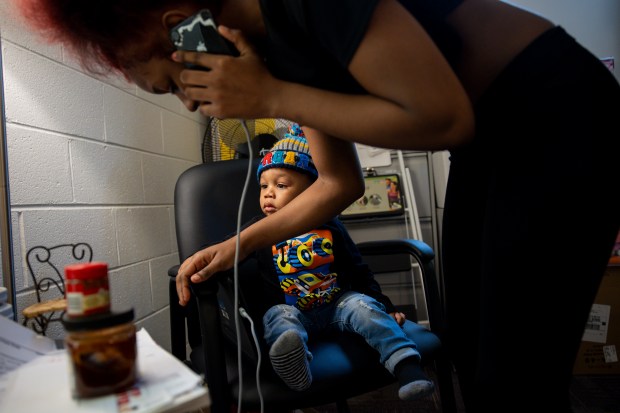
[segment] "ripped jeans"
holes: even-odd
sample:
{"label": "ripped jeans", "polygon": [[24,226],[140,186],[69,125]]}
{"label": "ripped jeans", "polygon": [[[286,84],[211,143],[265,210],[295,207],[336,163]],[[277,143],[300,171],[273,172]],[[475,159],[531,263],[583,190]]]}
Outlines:
{"label": "ripped jeans", "polygon": [[308,360],[312,360],[312,355],[307,348],[308,337],[313,334],[329,330],[357,333],[363,337],[368,344],[380,353],[380,361],[392,375],[394,368],[400,361],[408,357],[413,356],[419,360],[420,356],[415,343],[407,337],[402,329],[390,314],[386,313],[384,305],[371,297],[354,291],[348,291],[333,302],[307,311],[301,311],[295,307],[284,304],[275,305],[268,310],[263,317],[264,331],[264,338],[269,348],[281,334],[288,330],[293,329],[299,332],[305,343]]}

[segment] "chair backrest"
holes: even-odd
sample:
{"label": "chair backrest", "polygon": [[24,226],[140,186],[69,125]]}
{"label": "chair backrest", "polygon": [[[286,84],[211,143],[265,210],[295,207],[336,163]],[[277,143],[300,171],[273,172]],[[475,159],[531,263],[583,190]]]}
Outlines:
{"label": "chair backrest", "polygon": [[[244,186],[246,175],[239,173],[240,165],[249,165],[248,159],[238,159],[197,165],[187,170],[179,177],[175,190],[175,205],[183,205],[183,212],[176,211],[175,217],[177,240],[181,262],[195,252],[203,248],[207,245],[221,240],[235,231],[236,227],[238,211]],[[242,224],[254,216],[261,213],[259,202],[259,189],[255,175],[259,160],[255,160],[251,162],[248,188],[245,195],[242,213]],[[210,173],[216,169],[218,173]],[[240,169],[247,171],[247,168]]]}
{"label": "chair backrest", "polygon": [[[179,258],[181,262],[199,250],[210,244],[219,242],[236,231],[239,210],[243,194],[242,224],[261,212],[259,201],[259,186],[256,181],[256,172],[259,160],[255,159],[250,163],[248,159],[235,159],[231,160],[201,164],[185,170],[178,179],[175,188],[175,220]],[[218,293],[218,304],[223,315],[221,319],[223,332],[229,340],[235,341],[236,329],[233,323],[233,311],[234,297],[229,296],[229,289],[221,289]],[[188,306],[183,310],[186,318],[188,340],[191,348],[199,346],[202,340],[199,335],[200,329],[195,300],[191,300]],[[245,354],[255,357],[255,349],[248,336],[243,335],[240,340]],[[249,168],[249,180],[245,195],[242,193],[247,177]],[[230,284],[230,280],[220,276],[220,282]],[[171,294],[171,303],[174,299],[174,290]]]}
{"label": "chair backrest", "polygon": [[[80,262],[91,262],[93,253],[90,245],[84,242],[72,244],[62,244],[52,247],[40,246],[36,246],[29,249],[26,255],[26,261],[35,289],[37,297],[37,301],[41,302],[47,299],[56,298],[65,294],[65,286],[63,272],[64,266]],[[53,295],[48,297],[44,294],[48,291]]]}

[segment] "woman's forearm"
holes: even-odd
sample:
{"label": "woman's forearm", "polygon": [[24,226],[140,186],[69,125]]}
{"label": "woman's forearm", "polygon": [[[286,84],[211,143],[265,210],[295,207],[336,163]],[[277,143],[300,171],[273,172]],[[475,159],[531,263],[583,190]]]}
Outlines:
{"label": "woman's forearm", "polygon": [[431,122],[432,114],[423,119],[417,119],[422,115],[414,110],[409,110],[385,99],[371,95],[350,95],[327,91],[293,83],[287,83],[278,89],[278,96],[274,101],[273,112],[277,118],[294,119],[300,123],[322,130],[332,135],[349,141],[377,147],[408,150],[435,150],[444,149],[458,145],[464,137],[469,138],[470,131],[465,131],[469,126],[458,126],[456,120],[447,120],[438,116]]}
{"label": "woman's forearm", "polygon": [[303,127],[310,147],[310,151],[319,174],[318,178],[311,186],[276,213],[266,217],[243,231],[241,235],[240,252],[243,256],[257,249],[273,245],[278,242],[303,233],[323,224],[338,214],[363,194],[364,190],[364,184],[362,172],[355,149],[353,144],[330,136],[310,128]]}

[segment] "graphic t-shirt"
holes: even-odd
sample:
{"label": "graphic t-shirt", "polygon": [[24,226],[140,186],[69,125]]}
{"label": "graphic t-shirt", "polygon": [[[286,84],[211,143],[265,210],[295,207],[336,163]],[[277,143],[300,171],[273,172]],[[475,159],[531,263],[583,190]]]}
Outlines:
{"label": "graphic t-shirt", "polygon": [[[294,305],[301,309],[308,309],[334,302],[347,291],[355,291],[373,297],[384,305],[388,313],[395,311],[395,307],[389,298],[383,294],[372,272],[363,259],[355,243],[340,220],[334,218],[321,226],[289,240],[278,243],[274,246],[259,249],[245,259],[244,264],[255,261],[256,269],[248,272],[240,281],[240,288],[247,305],[252,308],[254,314],[261,317],[272,305],[285,304]],[[264,218],[263,214],[246,221],[244,228]]]}
{"label": "graphic t-shirt", "polygon": [[334,261],[333,248],[334,241],[332,233],[329,229],[317,229],[272,246],[273,262],[280,284],[281,288],[285,295],[285,302],[302,310],[308,310],[332,301],[336,293],[340,291],[338,284],[338,275],[330,270]]}

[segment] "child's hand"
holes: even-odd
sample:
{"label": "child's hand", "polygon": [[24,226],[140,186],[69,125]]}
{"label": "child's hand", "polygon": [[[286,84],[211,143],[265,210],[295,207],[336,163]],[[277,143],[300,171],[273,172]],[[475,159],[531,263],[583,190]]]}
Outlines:
{"label": "child's hand", "polygon": [[400,312],[394,312],[392,313],[389,314],[395,319],[399,326],[401,326],[405,323],[406,319],[406,317],[404,313]]}
{"label": "child's hand", "polygon": [[199,283],[207,280],[215,273],[226,270],[233,267],[235,256],[235,237],[204,249],[187,258],[181,265],[177,273],[176,280],[176,287],[180,305],[184,306],[188,303],[191,296],[190,283]]}

